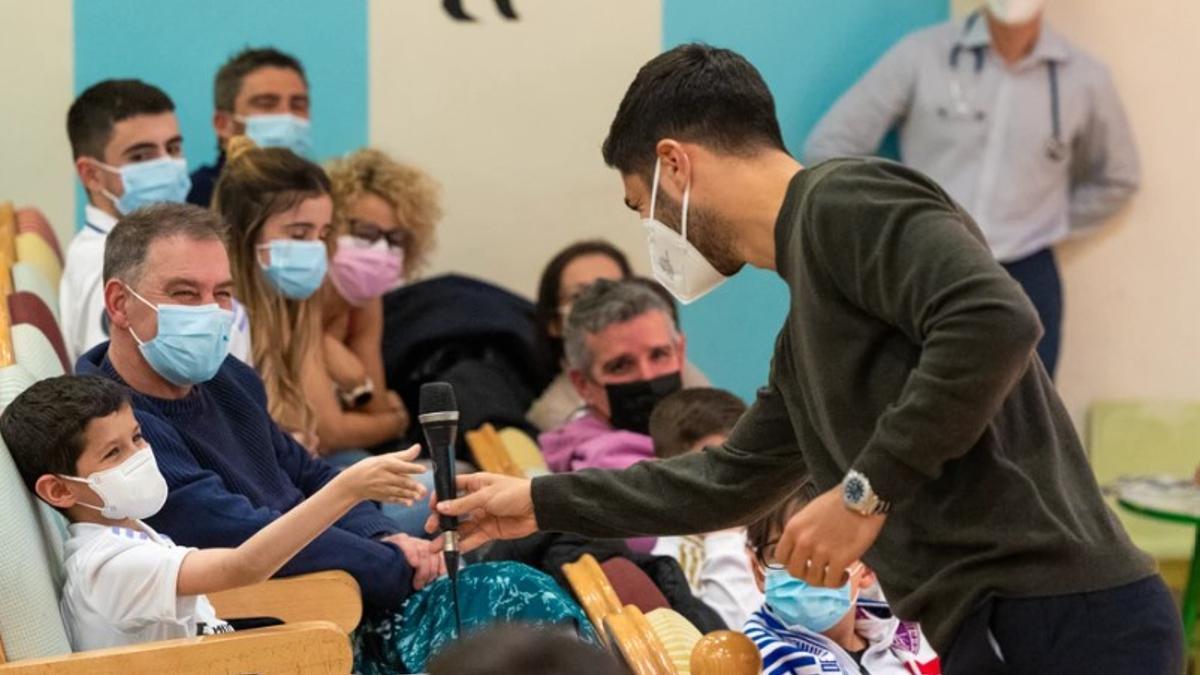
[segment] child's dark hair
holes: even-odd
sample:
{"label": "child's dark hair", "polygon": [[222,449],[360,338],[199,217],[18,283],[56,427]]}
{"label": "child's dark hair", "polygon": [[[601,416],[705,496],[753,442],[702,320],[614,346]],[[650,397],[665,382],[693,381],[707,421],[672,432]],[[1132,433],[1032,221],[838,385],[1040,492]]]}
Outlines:
{"label": "child's dark hair", "polygon": [[665,398],[655,406],[650,418],[649,429],[657,458],[666,459],[687,453],[698,441],[714,434],[727,434],[747,409],[746,403],[730,392],[714,388],[691,388],[681,390]]}
{"label": "child's dark hair", "polygon": [[795,490],[764,514],[747,526],[746,537],[746,546],[758,555],[778,538],[790,517],[818,496],[815,485],[806,475]]}
{"label": "child's dark hair", "polygon": [[84,449],[87,425],[94,419],[109,416],[129,404],[129,395],[123,386],[110,379],[94,376],[73,376],[69,375],[40,380],[24,391],[0,415],[0,433],[27,487],[32,491],[38,479],[45,474],[76,475],[77,462]]}

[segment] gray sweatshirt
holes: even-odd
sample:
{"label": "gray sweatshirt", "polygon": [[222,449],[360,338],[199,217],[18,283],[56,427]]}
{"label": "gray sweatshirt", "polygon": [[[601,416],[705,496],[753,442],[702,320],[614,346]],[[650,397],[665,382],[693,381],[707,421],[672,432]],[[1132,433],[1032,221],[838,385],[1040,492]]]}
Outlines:
{"label": "gray sweatshirt", "polygon": [[835,488],[850,467],[862,472],[894,509],[864,560],[874,569],[898,616],[920,621],[936,650],[947,649],[964,617],[989,596],[1036,597],[1113,588],[1154,574],[1152,560],[1134,546],[1103,500],[1069,416],[1034,351],[1042,332],[1036,313],[1017,283],[995,262],[974,222],[934,182],[912,170],[884,160],[835,159],[802,171],[793,178],[776,223],[777,269],[790,288],[790,311],[777,338],[769,379],[724,446],[662,462],[643,462],[619,473],[594,470],[536,478],[532,490],[539,527],[609,537],[707,532],[746,523],[778,503],[809,472],[820,490]]}

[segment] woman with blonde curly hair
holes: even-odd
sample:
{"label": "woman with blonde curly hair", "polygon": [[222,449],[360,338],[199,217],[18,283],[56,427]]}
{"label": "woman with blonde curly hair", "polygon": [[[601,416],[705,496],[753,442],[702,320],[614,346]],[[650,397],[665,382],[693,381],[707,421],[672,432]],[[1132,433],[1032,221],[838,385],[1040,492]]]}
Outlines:
{"label": "woman with blonde curly hair", "polygon": [[[328,165],[333,197],[336,250],[331,260],[329,282],[322,291],[323,351],[327,377],[308,380],[308,396],[316,411],[319,434],[334,447],[371,447],[396,438],[407,430],[408,416],[398,395],[385,389],[382,355],[383,311],[382,294],[403,284],[425,266],[432,245],[434,228],[441,215],[437,184],[420,169],[395,162],[379,150],[362,149]],[[382,429],[376,435],[358,434],[351,440],[351,430],[322,424],[323,418],[334,419],[344,409],[367,415],[401,414],[405,419],[400,428]]]}

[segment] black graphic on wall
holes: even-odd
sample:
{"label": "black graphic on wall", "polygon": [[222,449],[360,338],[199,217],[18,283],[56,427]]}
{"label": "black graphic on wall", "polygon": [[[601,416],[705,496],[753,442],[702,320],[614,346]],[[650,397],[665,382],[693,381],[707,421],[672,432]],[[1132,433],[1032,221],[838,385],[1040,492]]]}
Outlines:
{"label": "black graphic on wall", "polygon": [[[474,17],[466,13],[462,5],[462,0],[443,0],[443,8],[451,17],[458,21],[477,21]],[[518,16],[512,4],[512,0],[494,0],[498,13],[506,19],[511,20],[518,20]]]}

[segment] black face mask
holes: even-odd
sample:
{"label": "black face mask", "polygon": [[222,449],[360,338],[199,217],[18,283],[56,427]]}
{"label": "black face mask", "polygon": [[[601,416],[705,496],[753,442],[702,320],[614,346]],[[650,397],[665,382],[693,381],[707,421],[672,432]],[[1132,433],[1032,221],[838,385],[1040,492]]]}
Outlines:
{"label": "black face mask", "polygon": [[610,384],[605,386],[611,412],[611,423],[613,427],[646,435],[649,435],[649,420],[652,412],[657,403],[667,396],[682,389],[681,372],[675,372],[648,380],[641,380],[618,384]]}

